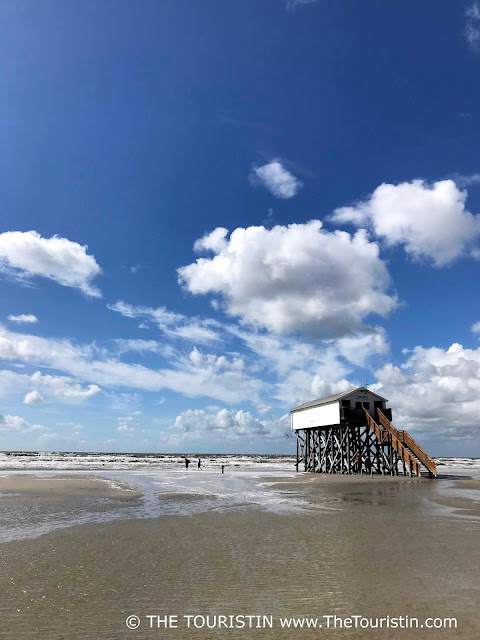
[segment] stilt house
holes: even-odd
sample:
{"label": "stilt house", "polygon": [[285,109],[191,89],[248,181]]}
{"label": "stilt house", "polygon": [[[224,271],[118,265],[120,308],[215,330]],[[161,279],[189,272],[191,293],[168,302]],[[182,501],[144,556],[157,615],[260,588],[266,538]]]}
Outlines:
{"label": "stilt house", "polygon": [[304,471],[323,473],[352,473],[366,471],[394,475],[401,473],[420,476],[423,467],[430,477],[436,476],[436,463],[405,430],[398,430],[393,426],[391,409],[386,407],[387,399],[364,387],[359,388],[307,402],[291,410],[291,426],[297,437],[297,454],[296,469],[302,466]]}

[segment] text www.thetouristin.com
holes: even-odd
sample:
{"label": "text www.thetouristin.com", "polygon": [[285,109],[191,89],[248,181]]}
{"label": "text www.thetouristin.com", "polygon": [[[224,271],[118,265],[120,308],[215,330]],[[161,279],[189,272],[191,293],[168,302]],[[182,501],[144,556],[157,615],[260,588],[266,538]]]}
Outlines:
{"label": "text www.thetouristin.com", "polygon": [[415,617],[405,616],[389,617],[391,616],[379,617],[366,617],[359,615],[355,615],[344,617],[333,615],[325,615],[319,618],[310,618],[306,617],[294,618],[279,618],[281,628],[323,628],[346,629],[373,629],[384,628],[399,629],[424,628],[426,629],[457,628],[457,619],[452,617],[447,618],[433,617],[426,618],[422,621]]}

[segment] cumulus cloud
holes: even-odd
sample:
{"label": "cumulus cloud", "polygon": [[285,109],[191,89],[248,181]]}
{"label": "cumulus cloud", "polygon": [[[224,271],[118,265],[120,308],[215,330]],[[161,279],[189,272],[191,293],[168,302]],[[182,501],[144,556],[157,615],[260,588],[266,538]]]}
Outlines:
{"label": "cumulus cloud", "polygon": [[193,294],[217,294],[223,301],[227,312],[247,323],[279,333],[302,331],[313,336],[334,337],[372,330],[362,322],[371,313],[386,315],[397,305],[395,297],[387,293],[390,279],[386,266],[380,259],[378,245],[369,241],[365,230],[360,230],[353,236],[343,231],[328,232],[322,229],[321,221],[314,220],[304,224],[292,224],[288,226],[276,226],[269,230],[262,226],[235,229],[227,239],[227,229],[217,229],[195,243],[196,250],[209,249],[215,256],[198,258],[196,262],[178,269],[179,281]]}
{"label": "cumulus cloud", "polygon": [[87,247],[58,236],[54,236],[48,239],[41,236],[35,230],[26,232],[5,232],[0,234],[0,269],[11,277],[26,281],[33,277],[38,276],[48,278],[64,286],[80,288],[88,296],[101,297],[100,291],[92,285],[92,280],[102,272],[93,255],[87,254]]}
{"label": "cumulus cloud", "polygon": [[250,182],[255,186],[259,185],[263,186],[276,197],[282,199],[289,199],[295,196],[303,185],[300,181],[283,166],[281,162],[277,159],[269,163],[253,169],[250,175]]}
{"label": "cumulus cloud", "polygon": [[9,321],[20,324],[21,323],[25,323],[30,324],[35,323],[39,320],[38,319],[35,315],[31,314],[22,314],[18,315],[9,315],[8,318]]}
{"label": "cumulus cloud", "polygon": [[203,344],[216,341],[220,338],[215,330],[217,323],[213,320],[207,319],[191,318],[168,310],[164,307],[155,308],[143,306],[134,306],[120,300],[113,304],[106,305],[109,309],[129,318],[138,318],[148,322],[153,322],[166,336],[185,339]]}
{"label": "cumulus cloud", "polygon": [[43,430],[44,428],[43,426],[29,423],[21,417],[12,415],[0,415],[0,431],[32,432],[32,431]]}
{"label": "cumulus cloud", "polygon": [[27,393],[24,398],[24,403],[27,404],[32,404],[41,403],[44,399],[42,395],[36,390],[32,390],[32,391]]}
{"label": "cumulus cloud", "polygon": [[225,409],[213,410],[194,409],[185,411],[178,415],[170,428],[170,435],[180,437],[188,437],[188,440],[195,439],[200,439],[213,435],[219,439],[237,440],[242,439],[279,439],[283,438],[290,428],[290,415],[285,415],[276,420],[261,420],[253,416],[250,412],[241,410],[237,411]]}
{"label": "cumulus cloud", "polygon": [[475,51],[480,51],[480,2],[476,0],[465,10],[465,35],[468,45]]}
{"label": "cumulus cloud", "polygon": [[401,244],[413,259],[429,259],[437,266],[444,266],[470,251],[477,258],[474,244],[480,235],[480,216],[471,214],[465,207],[467,192],[459,189],[453,180],[444,180],[429,184],[421,180],[414,180],[396,185],[384,183],[378,187],[368,199],[350,206],[336,209],[331,219],[337,223],[351,223],[357,226],[371,226],[376,234],[390,245]]}
{"label": "cumulus cloud", "polygon": [[408,355],[406,362],[400,368],[390,363],[384,366],[375,373],[379,383],[374,386],[374,390],[389,399],[389,404],[394,410],[394,422],[398,427],[445,437],[460,438],[477,438],[480,434],[480,425],[478,417],[480,413],[480,348],[475,350],[467,349],[455,342],[446,350],[437,347],[427,348],[416,346]]}
{"label": "cumulus cloud", "polygon": [[471,328],[472,332],[476,334],[476,333],[480,333],[480,321],[477,321],[477,322],[473,324]]}

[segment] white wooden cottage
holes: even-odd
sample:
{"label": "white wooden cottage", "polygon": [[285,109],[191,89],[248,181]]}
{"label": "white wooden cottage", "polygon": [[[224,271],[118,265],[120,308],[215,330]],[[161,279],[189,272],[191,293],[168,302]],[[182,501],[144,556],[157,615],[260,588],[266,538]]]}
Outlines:
{"label": "white wooden cottage", "polygon": [[431,478],[436,475],[436,463],[405,430],[397,430],[392,423],[391,409],[386,407],[387,399],[364,387],[358,388],[335,394],[305,403],[291,410],[291,427],[296,435],[297,445],[296,468],[302,465],[304,470],[320,473],[358,473],[364,469],[381,474],[398,475],[400,469],[406,474],[421,476],[422,464]]}
{"label": "white wooden cottage", "polygon": [[378,408],[385,413],[387,400],[381,396],[364,387],[360,387],[352,390],[335,394],[311,401],[298,406],[291,410],[291,426],[293,431],[319,427],[338,425],[360,421],[365,424],[364,407],[374,419]]}

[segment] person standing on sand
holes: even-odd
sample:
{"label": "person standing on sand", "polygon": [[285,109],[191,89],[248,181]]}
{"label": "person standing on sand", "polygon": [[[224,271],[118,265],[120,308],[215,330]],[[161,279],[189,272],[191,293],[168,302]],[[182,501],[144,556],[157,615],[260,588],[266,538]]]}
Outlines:
{"label": "person standing on sand", "polygon": [[189,463],[190,465],[190,461],[189,459],[185,457],[185,466],[188,471]]}
{"label": "person standing on sand", "polygon": [[221,467],[221,473],[224,474],[224,466],[226,466],[222,464]]}
{"label": "person standing on sand", "polygon": [[369,457],[367,457],[364,464],[366,473],[372,475],[373,471],[373,468],[372,463]]}
{"label": "person standing on sand", "polygon": [[362,457],[360,453],[357,453],[355,457],[356,462],[357,472],[360,473],[362,472]]}
{"label": "person standing on sand", "polygon": [[201,460],[199,457],[198,462],[198,470],[201,470]]}

